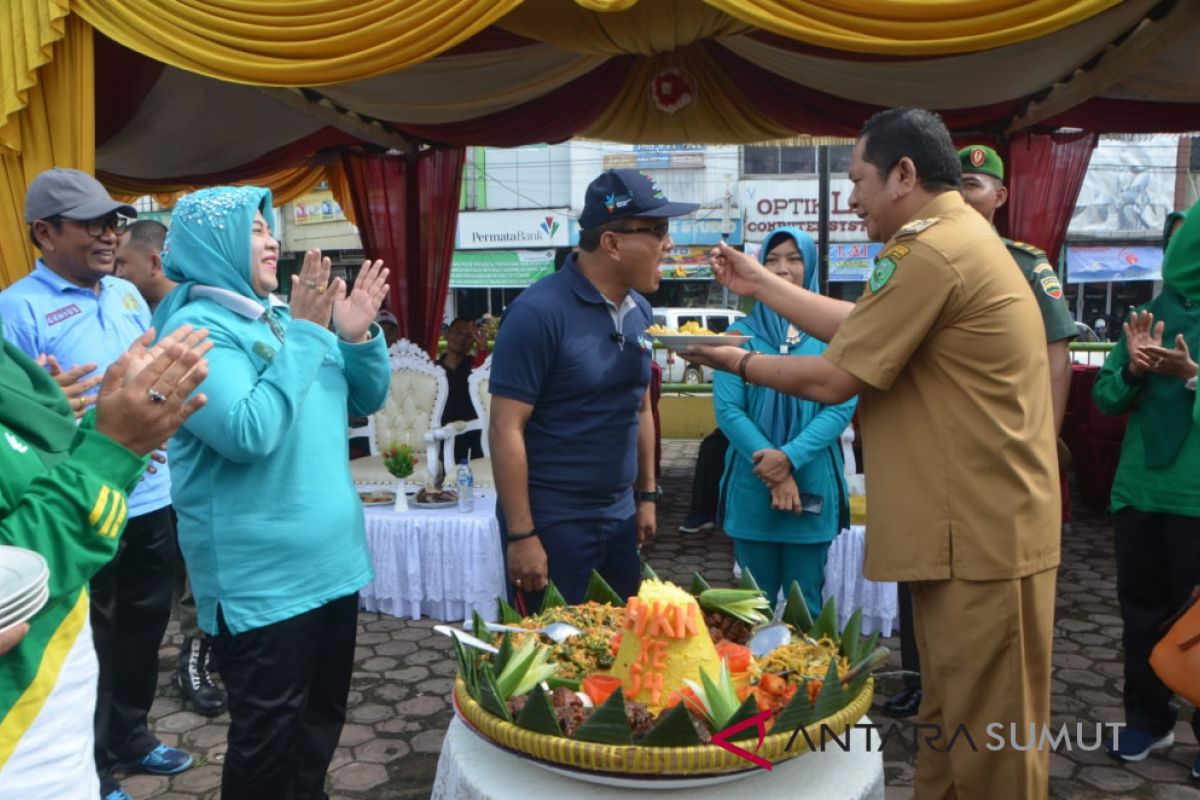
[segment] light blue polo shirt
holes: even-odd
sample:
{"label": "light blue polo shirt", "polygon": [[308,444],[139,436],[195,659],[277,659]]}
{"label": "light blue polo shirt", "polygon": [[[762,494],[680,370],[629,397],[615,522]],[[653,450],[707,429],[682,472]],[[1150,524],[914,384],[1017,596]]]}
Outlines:
{"label": "light blue polo shirt", "polygon": [[[78,364],[93,362],[97,363],[97,374],[101,374],[129,348],[133,341],[149,328],[151,316],[147,305],[134,285],[120,278],[108,276],[101,279],[101,290],[98,295],[88,288],[79,287],[56,274],[38,259],[34,271],[0,293],[0,314],[4,337],[32,358],[44,353],[55,356],[64,371]],[[129,518],[167,507],[170,502],[170,480],[167,464],[155,464],[157,473],[146,475],[129,499]]]}

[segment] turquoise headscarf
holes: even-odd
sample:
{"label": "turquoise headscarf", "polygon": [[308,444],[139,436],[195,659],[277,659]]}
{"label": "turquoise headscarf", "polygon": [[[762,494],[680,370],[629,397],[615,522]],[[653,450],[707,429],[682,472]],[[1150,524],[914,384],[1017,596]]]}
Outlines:
{"label": "turquoise headscarf", "polygon": [[259,296],[252,287],[250,257],[252,224],[256,213],[261,211],[269,226],[274,227],[271,191],[263,187],[237,186],[204,188],[181,197],[174,208],[162,255],[164,274],[179,285],[161,302],[154,315],[153,324],[161,332],[171,316],[188,302],[191,287],[201,285],[228,290],[261,303],[266,311],[269,307],[267,298]]}
{"label": "turquoise headscarf", "polygon": [[[765,263],[766,256],[773,248],[779,246],[786,237],[794,241],[804,260],[805,267],[804,288],[815,293],[820,293],[818,252],[815,244],[809,235],[797,228],[791,227],[782,227],[773,231],[763,243],[759,256],[761,262]],[[787,341],[789,322],[771,309],[765,304],[759,301],[745,319],[738,323],[752,334],[769,342],[777,353],[779,346]],[[808,338],[808,333],[801,333],[798,342]]]}
{"label": "turquoise headscarf", "polygon": [[[748,411],[760,428],[777,447],[798,436],[823,406],[767,387],[755,387]],[[806,332],[794,331],[793,342],[788,342],[789,322],[760,300],[747,316],[730,327],[730,332],[743,332],[754,337],[744,346],[749,349],[776,354],[793,351],[810,338]],[[816,246],[810,236],[797,228],[785,227],[774,230],[764,242],[760,254],[760,261],[764,261],[771,249],[779,245],[785,237],[793,238],[805,261],[804,289],[819,293],[819,264]]]}

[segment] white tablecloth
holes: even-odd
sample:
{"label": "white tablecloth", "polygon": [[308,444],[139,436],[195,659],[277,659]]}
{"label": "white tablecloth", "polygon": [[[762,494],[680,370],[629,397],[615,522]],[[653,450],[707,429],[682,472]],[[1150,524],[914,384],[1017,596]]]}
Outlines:
{"label": "white tablecloth", "polygon": [[[613,788],[587,783],[550,772],[485,742],[456,716],[450,725],[442,747],[431,798],[435,800],[565,800],[570,797],[603,800],[628,800],[669,797],[681,800],[726,800],[737,797],[780,798],[821,798],[825,800],[883,800],[885,792],[882,750],[868,749],[865,729],[853,730],[851,747],[847,753],[830,744],[823,753],[807,753],[772,768],[735,781],[680,790]],[[871,739],[872,748],[878,748],[878,735]],[[867,725],[871,721],[864,717],[860,722]]]}
{"label": "white tablecloth", "polygon": [[855,608],[863,609],[862,632],[865,636],[880,630],[882,636],[891,636],[894,630],[898,630],[898,606],[896,584],[892,582],[875,582],[863,578],[866,527],[855,525],[841,533],[831,545],[825,570],[824,600],[834,598],[839,616],[839,626],[844,627]]}
{"label": "white tablecloth", "polygon": [[456,509],[421,509],[411,506],[408,512],[396,513],[389,507],[368,507],[364,509],[367,540],[376,574],[375,580],[360,591],[360,606],[367,610],[416,619],[427,617],[447,621],[467,620],[476,610],[488,621],[495,621],[497,614],[496,598],[503,595],[506,589],[498,525],[495,518],[495,492],[476,489],[473,513],[463,514]]}

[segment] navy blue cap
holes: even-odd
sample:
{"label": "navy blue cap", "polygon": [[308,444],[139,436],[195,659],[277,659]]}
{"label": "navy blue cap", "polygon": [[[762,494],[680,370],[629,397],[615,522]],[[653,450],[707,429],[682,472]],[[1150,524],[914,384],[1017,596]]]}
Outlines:
{"label": "navy blue cap", "polygon": [[590,229],[611,221],[636,217],[666,218],[685,215],[699,209],[699,204],[670,202],[654,179],[643,172],[635,169],[613,169],[603,173],[590,183],[586,191],[584,205],[579,218],[580,229]]}

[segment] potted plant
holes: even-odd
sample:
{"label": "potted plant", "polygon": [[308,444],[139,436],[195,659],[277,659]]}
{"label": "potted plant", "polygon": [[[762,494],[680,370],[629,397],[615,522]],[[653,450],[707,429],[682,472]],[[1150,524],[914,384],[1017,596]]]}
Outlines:
{"label": "potted plant", "polygon": [[397,480],[395,491],[395,511],[400,512],[408,511],[406,496],[406,479],[411,476],[418,461],[409,445],[393,442],[383,451],[383,462],[386,468]]}

